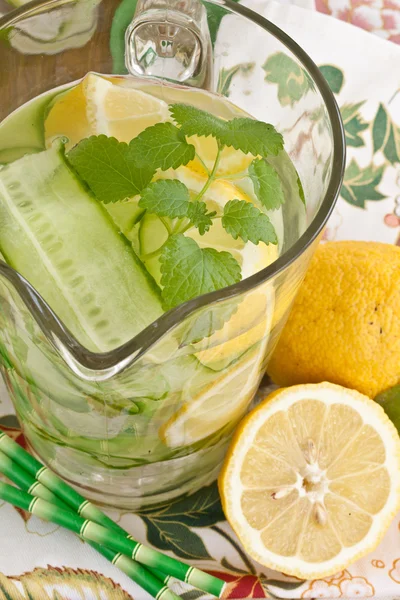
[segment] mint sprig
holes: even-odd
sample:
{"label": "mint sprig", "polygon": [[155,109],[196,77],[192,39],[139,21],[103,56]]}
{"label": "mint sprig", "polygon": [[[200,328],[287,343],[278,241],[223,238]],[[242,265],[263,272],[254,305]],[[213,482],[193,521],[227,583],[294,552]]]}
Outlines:
{"label": "mint sprig", "polygon": [[175,169],[182,165],[185,165],[195,158],[195,149],[193,145],[187,143],[185,136],[176,126],[169,122],[164,122],[151,126],[146,129],[130,142],[130,150],[137,166],[142,167],[149,166],[155,170],[160,169],[164,171],[170,168]]}
{"label": "mint sprig", "polygon": [[257,245],[261,241],[267,244],[277,244],[278,240],[275,230],[269,218],[251,203],[241,200],[234,199],[227,202],[224,208],[224,214],[222,218],[222,224],[225,229],[235,240],[239,237],[245,242],[249,241]]}
{"label": "mint sprig", "polygon": [[173,234],[163,248],[160,259],[161,271],[162,298],[165,311],[173,308],[186,301],[206,293],[218,290],[241,281],[241,272],[240,265],[229,252],[219,252],[212,248],[200,248],[194,240],[181,234]]}
{"label": "mint sprig", "polygon": [[158,180],[148,185],[142,193],[141,198],[139,202],[139,206],[161,217],[178,218],[182,218],[188,215],[188,211],[190,199],[189,191],[185,185],[178,180],[172,179],[167,180]]}
{"label": "mint sprig", "polygon": [[149,184],[155,172],[155,168],[148,166],[140,167],[133,161],[130,146],[111,137],[101,135],[89,137],[83,140],[68,153],[67,158],[79,175],[87,184],[98,199],[105,204],[114,202],[137,195]]}
{"label": "mint sprig", "polygon": [[[278,173],[266,159],[270,155],[276,156],[283,148],[283,138],[271,125],[248,118],[222,119],[193,106],[177,103],[170,106],[170,112],[176,124],[165,122],[148,127],[127,145],[104,135],[89,137],[78,144],[66,155],[72,166],[100,201],[104,203],[115,202],[136,196],[140,208],[159,217],[164,224],[169,236],[164,244],[152,252],[140,256],[146,263],[149,258],[158,258],[160,262],[162,297],[166,310],[202,294],[217,290],[241,280],[241,266],[229,252],[218,252],[212,248],[202,248],[190,237],[183,234],[196,227],[203,237],[211,228],[215,220],[220,219],[225,231],[235,239],[241,238],[244,242],[278,244],[276,232],[268,216],[252,203],[237,199],[229,200],[221,211],[211,211],[203,200],[213,182],[219,179],[237,179],[239,175],[219,175],[224,147],[232,147],[255,157],[246,172],[239,177],[248,175],[253,184],[255,194],[261,206],[268,211],[277,209],[284,203],[284,192]],[[195,147],[186,140],[193,135],[201,137],[213,136],[217,142],[217,152],[213,166],[208,170],[202,188],[196,193],[185,186],[178,171],[175,178],[160,179],[156,172],[181,168],[196,157]]]}

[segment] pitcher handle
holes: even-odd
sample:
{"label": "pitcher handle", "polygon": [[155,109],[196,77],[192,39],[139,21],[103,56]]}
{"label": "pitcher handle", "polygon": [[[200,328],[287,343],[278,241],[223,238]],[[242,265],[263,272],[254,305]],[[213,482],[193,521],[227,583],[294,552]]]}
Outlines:
{"label": "pitcher handle", "polygon": [[200,88],[210,89],[212,81],[212,48],[208,26],[206,9],[200,0],[138,0],[134,18],[127,30],[125,36],[125,62],[129,73],[136,76],[149,77]]}

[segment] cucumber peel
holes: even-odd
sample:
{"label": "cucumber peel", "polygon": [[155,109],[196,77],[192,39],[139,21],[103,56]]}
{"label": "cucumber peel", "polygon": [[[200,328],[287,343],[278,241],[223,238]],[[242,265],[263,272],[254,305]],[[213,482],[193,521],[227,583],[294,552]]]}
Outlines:
{"label": "cucumber peel", "polygon": [[118,231],[104,208],[87,190],[67,162],[62,145],[56,144],[49,150],[26,156],[0,169],[0,217],[2,225],[0,241],[0,250],[8,263],[23,275],[40,293],[56,314],[84,346],[93,351],[106,352],[130,340],[163,313],[158,288],[133,251],[132,247]]}

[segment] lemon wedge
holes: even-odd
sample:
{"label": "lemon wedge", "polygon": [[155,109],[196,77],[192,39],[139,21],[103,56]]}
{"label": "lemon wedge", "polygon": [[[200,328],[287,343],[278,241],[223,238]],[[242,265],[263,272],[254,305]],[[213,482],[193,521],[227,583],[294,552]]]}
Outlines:
{"label": "lemon wedge", "polygon": [[81,140],[92,135],[104,134],[116,138],[122,142],[129,142],[146,128],[157,123],[168,119],[168,106],[165,102],[138,89],[122,85],[122,81],[119,77],[107,78],[93,73],[88,73],[79,84],[56,97],[49,111],[44,125],[46,143],[49,147],[54,139],[61,136],[66,136],[69,140],[67,149],[71,148]]}
{"label": "lemon wedge", "polygon": [[304,579],[325,577],[346,568],[349,564],[371,551],[377,546],[400,506],[400,441],[396,430],[380,406],[362,394],[333,384],[323,383],[315,385],[301,385],[279,390],[271,395],[245,418],[237,430],[226,458],[219,480],[220,493],[225,514],[249,555],[265,566]]}

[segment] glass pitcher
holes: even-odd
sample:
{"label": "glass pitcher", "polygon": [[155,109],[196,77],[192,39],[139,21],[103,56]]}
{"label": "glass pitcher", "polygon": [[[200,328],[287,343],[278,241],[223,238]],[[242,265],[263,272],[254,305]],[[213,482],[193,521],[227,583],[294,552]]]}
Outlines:
{"label": "glass pitcher", "polygon": [[[112,351],[100,354],[89,350],[75,338],[34,288],[4,261],[0,261],[0,357],[2,374],[30,448],[41,460],[88,497],[100,503],[131,509],[167,501],[211,483],[216,477],[232,433],[252,401],[321,234],[340,190],[344,165],[344,140],[340,116],[335,100],[317,67],[301,48],[280,29],[243,5],[225,0],[126,0],[37,0],[0,17],[0,121],[24,103],[53,88],[79,80],[89,72],[147,78],[158,86],[191,86],[229,97],[230,102],[254,117],[272,123],[284,136],[285,148],[296,170],[280,174],[289,194],[294,185],[299,199],[298,175],[304,189],[306,208],[286,202],[282,210],[282,230],[279,258],[268,267],[230,287],[191,300],[166,313],[131,340]],[[0,149],[0,164],[12,161],[26,151],[45,149],[40,135],[26,140],[31,131],[15,131],[9,148]]]}

